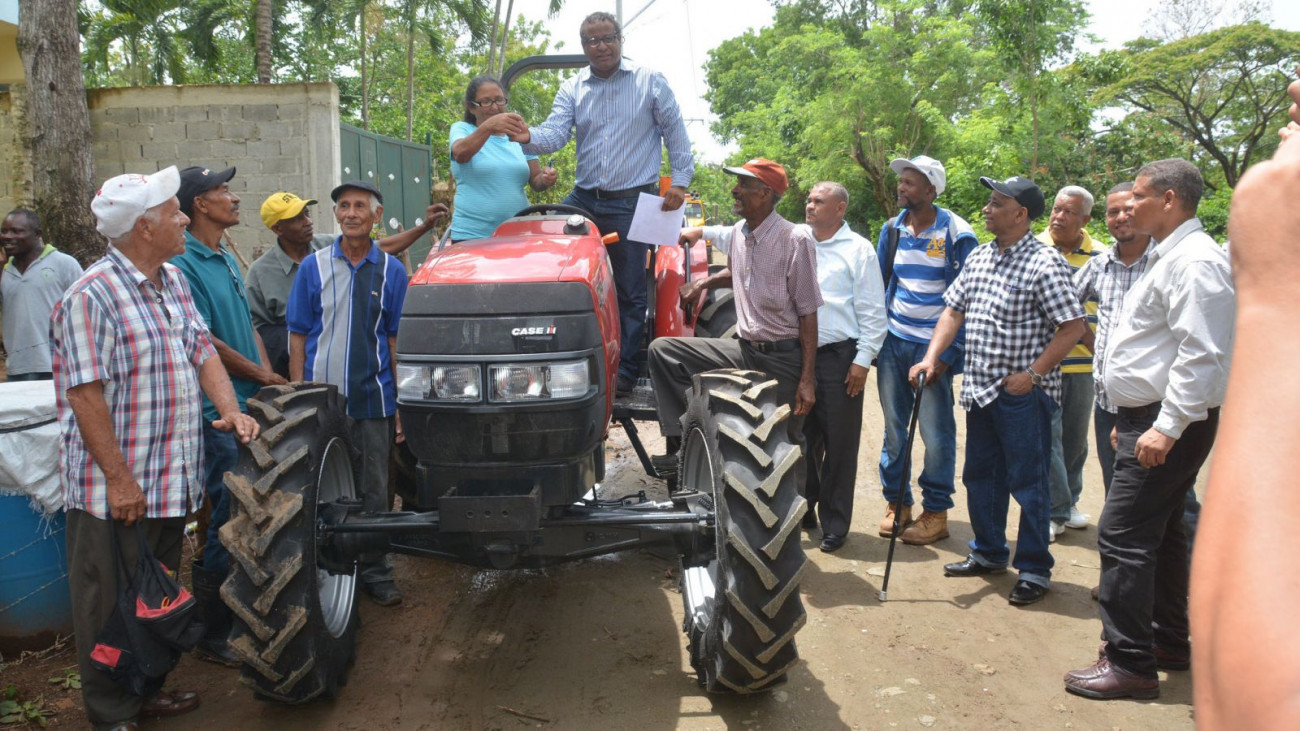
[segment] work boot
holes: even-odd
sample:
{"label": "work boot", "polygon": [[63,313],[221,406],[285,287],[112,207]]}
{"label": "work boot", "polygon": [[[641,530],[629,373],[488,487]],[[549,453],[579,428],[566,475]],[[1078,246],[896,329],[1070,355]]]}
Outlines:
{"label": "work boot", "polygon": [[927,545],[950,536],[947,527],[947,511],[931,512],[923,510],[919,517],[906,528],[899,537],[903,542],[910,545]]}
{"label": "work boot", "polygon": [[[888,505],[886,514],[879,524],[879,536],[887,538],[892,537],[893,533],[894,513],[894,503],[890,502]],[[899,517],[899,523],[900,527],[905,529],[911,522],[911,506],[905,505]]]}
{"label": "work boot", "polygon": [[228,642],[233,614],[220,597],[220,586],[225,577],[220,573],[203,568],[198,562],[192,562],[192,575],[193,591],[200,617],[206,628],[205,634],[194,648],[195,655],[204,660],[229,667],[239,667],[242,661],[232,650]]}
{"label": "work boot", "polygon": [[661,479],[676,480],[679,470],[679,454],[681,443],[681,436],[665,436],[666,455],[652,455],[649,460]]}

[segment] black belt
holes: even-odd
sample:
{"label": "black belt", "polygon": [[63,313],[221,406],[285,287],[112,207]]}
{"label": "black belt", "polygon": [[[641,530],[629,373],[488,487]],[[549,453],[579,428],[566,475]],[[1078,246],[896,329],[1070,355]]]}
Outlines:
{"label": "black belt", "polygon": [[657,193],[659,187],[654,182],[640,186],[621,190],[586,189],[575,188],[582,193],[600,199],[622,199],[636,197],[641,193]]}
{"label": "black belt", "polygon": [[741,342],[762,353],[785,352],[795,350],[800,347],[800,341],[796,338],[770,342],[754,341],[741,339]]}
{"label": "black belt", "polygon": [[857,341],[856,339],[847,339],[840,341],[831,343],[824,345],[818,347],[818,352],[832,352],[850,346],[856,347]]}
{"label": "black belt", "polygon": [[1155,417],[1159,415],[1162,403],[1160,402],[1153,403],[1136,407],[1117,407],[1117,411],[1121,415],[1131,419],[1140,419],[1149,416]]}

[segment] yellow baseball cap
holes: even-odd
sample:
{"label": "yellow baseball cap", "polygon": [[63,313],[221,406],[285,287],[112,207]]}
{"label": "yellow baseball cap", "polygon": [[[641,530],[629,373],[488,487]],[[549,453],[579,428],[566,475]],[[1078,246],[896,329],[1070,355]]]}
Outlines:
{"label": "yellow baseball cap", "polygon": [[292,193],[284,192],[276,192],[268,197],[263,203],[260,210],[261,221],[269,228],[281,221],[293,218],[299,215],[305,206],[317,203],[313,198],[305,200]]}

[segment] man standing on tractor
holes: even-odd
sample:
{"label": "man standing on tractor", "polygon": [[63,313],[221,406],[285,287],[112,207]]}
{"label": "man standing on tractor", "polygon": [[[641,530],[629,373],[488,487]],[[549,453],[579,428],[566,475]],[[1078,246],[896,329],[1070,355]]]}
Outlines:
{"label": "man standing on tractor", "polygon": [[[404,439],[396,407],[395,364],[396,336],[409,277],[399,261],[382,251],[370,234],[383,215],[382,194],[372,184],[357,180],[343,183],[331,192],[342,234],[333,245],[304,257],[290,292],[286,315],[290,341],[290,372],[292,381],[311,380],[335,384],[346,399],[348,416],[355,420],[354,438],[360,455],[355,473],[365,512],[386,511],[389,456],[393,443]],[[364,555],[360,561],[363,590],[379,605],[392,607],[403,600],[393,581],[388,555]]]}
{"label": "man standing on tractor", "polygon": [[623,35],[617,19],[605,12],[589,14],[580,26],[581,44],[591,65],[565,81],[558,92],[548,119],[518,138],[526,154],[541,155],[557,151],[576,135],[577,168],[574,188],[562,203],[589,211],[602,234],[617,233],[620,241],[607,247],[616,282],[622,338],[617,391],[626,394],[634,388],[638,372],[637,357],[644,339],[647,305],[646,244],[627,239],[638,197],[642,193],[657,194],[663,146],[667,148],[673,183],[664,195],[663,210],[677,210],[683,203],[694,172],[690,141],[676,100],[663,75],[621,58]]}
{"label": "man standing on tractor", "polygon": [[[667,440],[668,454],[652,458],[657,471],[665,477],[676,473],[681,434],[680,418],[686,407],[685,395],[694,374],[717,368],[748,368],[766,373],[777,381],[778,400],[793,407],[786,425],[791,442],[803,449],[803,422],[816,400],[815,368],[818,342],[818,309],[823,303],[817,276],[816,245],[807,228],[789,222],[774,210],[789,185],[784,167],[770,160],[757,157],[741,166],[723,168],[738,179],[732,190],[733,212],[741,216],[732,233],[727,269],[682,287],[682,301],[694,301],[703,289],[732,286],[736,298],[738,340],[717,338],[660,338],[653,341],[649,351],[649,368],[656,396],[661,429]],[[682,234],[682,243],[689,245],[700,236],[700,228]],[[800,466],[798,477],[801,495],[804,491],[804,472]]]}

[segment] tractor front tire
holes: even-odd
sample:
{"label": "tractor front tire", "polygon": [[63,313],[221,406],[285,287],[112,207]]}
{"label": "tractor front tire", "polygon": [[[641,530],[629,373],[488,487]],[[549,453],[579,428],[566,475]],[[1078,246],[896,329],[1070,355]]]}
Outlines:
{"label": "tractor front tire", "polygon": [[787,435],[787,422],[792,416],[790,405],[778,403],[776,381],[756,371],[718,370],[696,375],[683,419],[681,489],[702,492],[706,508],[712,503],[716,550],[699,557],[684,557],[681,583],[690,660],[707,692],[751,693],[772,690],[799,660],[793,637],[807,621],[798,590],[807,561],[801,542],[800,523],[807,510],[806,500],[798,494],[796,475],[803,456]]}
{"label": "tractor front tire", "polygon": [[232,556],[231,569],[220,594],[235,616],[229,644],[243,662],[243,677],[258,696],[295,704],[321,696],[334,697],[354,659],[358,618],[356,603],[359,584],[355,564],[345,573],[330,573],[320,566],[317,543],[318,513],[322,504],[357,497],[352,466],[352,451],[344,400],[334,385],[300,383],[263,388],[246,406],[261,428],[258,438],[241,447],[238,464],[224,479],[232,499],[231,519],[220,531],[220,539]]}

